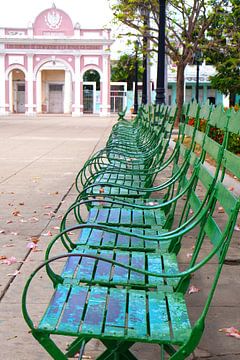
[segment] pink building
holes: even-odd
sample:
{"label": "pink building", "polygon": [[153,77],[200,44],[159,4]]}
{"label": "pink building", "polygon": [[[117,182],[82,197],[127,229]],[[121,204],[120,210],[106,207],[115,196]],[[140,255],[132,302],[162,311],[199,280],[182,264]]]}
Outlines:
{"label": "pink building", "polygon": [[52,8],[42,11],[28,28],[0,28],[0,114],[5,115],[13,113],[23,113],[31,115],[39,113],[62,113],[78,116],[84,113],[98,113],[102,115],[110,114],[110,47],[113,42],[110,37],[110,29],[82,29],[78,23],[74,27],[70,17],[63,11],[59,9],[53,4]]}

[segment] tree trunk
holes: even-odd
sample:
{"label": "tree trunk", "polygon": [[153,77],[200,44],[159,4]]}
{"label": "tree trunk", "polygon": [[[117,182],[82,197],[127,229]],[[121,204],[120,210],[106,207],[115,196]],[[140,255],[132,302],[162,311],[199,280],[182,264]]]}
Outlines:
{"label": "tree trunk", "polygon": [[235,106],[236,102],[236,94],[231,92],[230,94],[229,101],[230,106]]}
{"label": "tree trunk", "polygon": [[182,63],[181,63],[177,65],[177,82],[176,86],[177,88],[176,97],[178,109],[177,113],[176,124],[178,124],[180,120],[181,116],[182,107],[184,100],[184,77],[185,65]]}

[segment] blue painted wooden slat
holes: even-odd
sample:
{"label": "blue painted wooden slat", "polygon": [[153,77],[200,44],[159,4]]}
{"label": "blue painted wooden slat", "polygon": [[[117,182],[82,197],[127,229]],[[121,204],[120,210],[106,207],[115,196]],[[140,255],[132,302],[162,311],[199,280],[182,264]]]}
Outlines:
{"label": "blue painted wooden slat", "polygon": [[101,223],[107,223],[108,221],[109,210],[110,209],[106,208],[101,209],[103,208],[99,209],[98,216],[97,214],[96,222]]}
{"label": "blue painted wooden slat", "polygon": [[[77,271],[76,275],[76,279],[79,281],[89,281],[92,279],[96,261],[94,258],[83,257]],[[77,250],[81,251],[79,252],[84,252],[89,254],[96,255],[98,251],[94,250],[82,250],[81,248]]]}
{"label": "blue painted wooden slat", "polygon": [[184,299],[183,294],[177,293],[173,293],[171,294],[167,294],[167,297],[170,315],[172,329],[174,340],[179,341],[186,341],[190,335],[191,333],[191,326],[188,315],[186,304]]}
{"label": "blue painted wooden slat", "polygon": [[138,291],[132,290],[129,291],[128,310],[128,317],[127,332],[128,336],[133,337],[139,337],[143,338],[147,336],[147,320],[146,299],[146,295],[145,291],[137,290]]}
{"label": "blue painted wooden slat", "polygon": [[150,335],[152,340],[157,339],[170,340],[170,335],[169,322],[165,296],[161,291],[161,293],[157,292],[148,292],[149,310],[150,331]]}
{"label": "blue painted wooden slat", "polygon": [[113,208],[115,209],[111,209],[108,220],[109,225],[110,224],[119,224],[120,214],[120,210],[121,212],[120,208]]}
{"label": "blue painted wooden slat", "polygon": [[112,336],[116,335],[122,337],[124,336],[125,332],[126,310],[127,294],[126,289],[119,289],[111,288],[110,291],[108,302],[106,318],[104,330],[104,335],[107,336]]}
{"label": "blue painted wooden slat", "polygon": [[104,247],[109,247],[114,248],[116,240],[117,234],[108,232],[105,231],[103,234],[102,244],[100,244]]}
{"label": "blue painted wooden slat", "polygon": [[122,208],[121,211],[120,221],[121,225],[130,225],[132,220],[131,217],[131,210],[129,209]]}
{"label": "blue painted wooden slat", "polygon": [[[149,272],[153,272],[159,274],[163,273],[162,269],[162,265],[161,256],[158,254],[147,254],[148,270]],[[151,277],[151,275],[148,279],[148,283],[151,284],[157,285],[162,284],[164,283],[163,278]]]}
{"label": "blue painted wooden slat", "polygon": [[65,286],[60,284],[57,288],[42,319],[38,327],[39,329],[46,330],[55,330],[55,327],[56,328],[67,298],[70,289],[69,285]]}
{"label": "blue painted wooden slat", "polygon": [[66,307],[65,308],[59,325],[58,326],[58,330],[60,331],[77,333],[79,328],[82,317],[85,304],[88,292],[88,287],[86,286],[74,286],[71,290]]}
{"label": "blue painted wooden slat", "polygon": [[[108,282],[110,279],[111,274],[112,264],[104,261],[99,260],[101,261],[97,261],[97,265],[95,274],[94,279],[96,281],[104,281]],[[113,257],[113,253],[112,251],[102,250],[100,254],[99,255],[104,258],[108,259],[112,259]]]}
{"label": "blue painted wooden slat", "polygon": [[102,332],[103,327],[104,315],[107,299],[108,290],[107,288],[99,287],[92,287],[90,291],[90,295],[88,300],[88,304],[85,315],[82,327],[82,332],[85,333],[100,335]]}
{"label": "blue painted wooden slat", "polygon": [[[132,252],[131,265],[133,267],[137,269],[140,269],[145,270],[145,253],[137,252]],[[145,284],[145,275],[140,273],[134,272],[136,271],[131,271],[130,275],[130,279],[132,283],[139,284]]]}
{"label": "blue painted wooden slat", "polygon": [[[114,269],[114,273],[112,281],[115,283],[115,282],[122,283],[128,283],[129,273],[130,272],[126,269],[116,265]],[[125,265],[129,265],[130,257],[128,252],[117,252],[115,260],[120,263],[124,264]]]}

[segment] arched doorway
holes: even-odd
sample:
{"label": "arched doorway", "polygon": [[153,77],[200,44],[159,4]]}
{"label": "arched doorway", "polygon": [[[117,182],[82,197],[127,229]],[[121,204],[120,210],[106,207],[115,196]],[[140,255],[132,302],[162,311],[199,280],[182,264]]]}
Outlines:
{"label": "arched doorway", "polygon": [[83,113],[98,113],[100,109],[99,107],[100,105],[100,75],[96,70],[90,69],[85,72],[83,76]]}
{"label": "arched doorway", "polygon": [[56,114],[63,113],[72,113],[72,77],[71,72],[69,69],[62,61],[53,59],[44,63],[38,68],[36,77],[37,83],[37,112],[44,113]]}
{"label": "arched doorway", "polygon": [[17,68],[12,70],[9,74],[9,111],[12,113],[25,113],[25,82],[25,75],[23,71]]}

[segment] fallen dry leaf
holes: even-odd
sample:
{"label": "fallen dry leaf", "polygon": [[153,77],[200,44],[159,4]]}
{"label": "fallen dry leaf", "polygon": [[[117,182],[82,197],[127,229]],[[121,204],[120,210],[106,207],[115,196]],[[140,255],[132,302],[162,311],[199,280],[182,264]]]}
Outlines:
{"label": "fallen dry leaf", "polygon": [[24,202],[20,202],[19,205],[22,206],[24,205]]}
{"label": "fallen dry leaf", "polygon": [[16,210],[12,212],[12,215],[15,216],[19,216],[20,217],[21,216],[20,211]]}
{"label": "fallen dry leaf", "polygon": [[228,327],[230,328],[223,328],[218,330],[221,332],[227,333],[226,334],[227,336],[236,337],[234,338],[240,339],[240,330],[236,329],[238,328],[232,327]]}
{"label": "fallen dry leaf", "polygon": [[34,223],[38,222],[40,220],[36,217],[32,217],[28,219],[29,222]]}
{"label": "fallen dry leaf", "polygon": [[27,248],[32,249],[36,249],[38,245],[35,243],[31,241],[31,243],[30,241],[27,245]]}
{"label": "fallen dry leaf", "polygon": [[229,191],[233,191],[234,190],[234,186],[233,188],[232,186],[228,188]]}
{"label": "fallen dry leaf", "polygon": [[13,264],[17,262],[17,259],[16,258],[12,256],[12,257],[7,258],[2,261],[2,265],[3,264],[9,265],[8,266]]}
{"label": "fallen dry leaf", "polygon": [[3,248],[10,247],[14,247],[16,245],[12,244],[6,244],[2,246]]}
{"label": "fallen dry leaf", "polygon": [[218,207],[218,213],[224,213],[225,212],[223,207],[219,206],[221,207]]}
{"label": "fallen dry leaf", "polygon": [[8,259],[7,258],[7,257],[3,255],[1,257],[0,255],[0,260]]}
{"label": "fallen dry leaf", "polygon": [[191,286],[190,287],[188,293],[188,294],[197,293],[201,290],[193,285]]}
{"label": "fallen dry leaf", "polygon": [[191,258],[193,254],[191,253],[187,253],[186,257],[187,255],[187,258]]}
{"label": "fallen dry leaf", "polygon": [[36,245],[39,241],[39,237],[37,236],[32,236],[31,238],[31,242],[35,243]]}
{"label": "fallen dry leaf", "polygon": [[45,216],[54,217],[55,215],[56,214],[52,211],[51,211],[47,213],[42,214]]}
{"label": "fallen dry leaf", "polygon": [[60,230],[60,227],[58,226],[53,226],[53,229],[56,230]]}
{"label": "fallen dry leaf", "polygon": [[52,232],[50,231],[49,231],[46,233],[41,234],[41,236],[52,236]]}
{"label": "fallen dry leaf", "polygon": [[9,224],[14,222],[11,220],[6,220],[8,221],[5,223]]}
{"label": "fallen dry leaf", "polygon": [[17,270],[13,273],[10,273],[6,275],[9,276],[17,276],[17,275],[21,273],[19,272],[21,271]]}
{"label": "fallen dry leaf", "polygon": [[45,209],[49,209],[52,208],[52,205],[45,205],[44,207]]}
{"label": "fallen dry leaf", "polygon": [[23,219],[20,219],[20,222],[23,223],[27,223],[27,220]]}
{"label": "fallen dry leaf", "polygon": [[99,191],[99,193],[104,193],[104,188],[100,188]]}
{"label": "fallen dry leaf", "polygon": [[0,234],[5,234],[5,230],[1,229],[0,232]]}
{"label": "fallen dry leaf", "polygon": [[240,231],[240,229],[239,225],[235,225],[234,230],[236,231]]}
{"label": "fallen dry leaf", "polygon": [[20,234],[17,232],[10,232],[10,234],[16,236]]}

